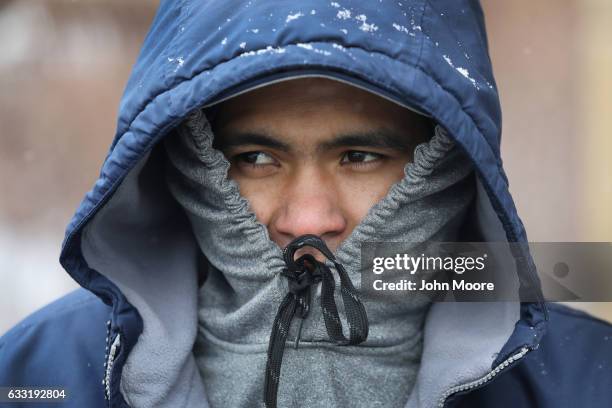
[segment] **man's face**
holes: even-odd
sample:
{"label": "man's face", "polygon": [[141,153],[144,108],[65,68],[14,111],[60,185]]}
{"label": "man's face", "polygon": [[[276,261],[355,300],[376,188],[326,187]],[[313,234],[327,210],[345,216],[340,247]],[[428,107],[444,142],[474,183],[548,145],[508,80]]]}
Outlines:
{"label": "man's face", "polygon": [[414,146],[430,137],[431,126],[427,119],[395,104],[361,89],[321,77],[290,80],[263,87],[220,103],[214,122],[215,146],[222,151],[231,163],[229,176],[238,183],[242,195],[248,200],[259,221],[267,226],[271,239],[281,247],[302,234],[316,234],[323,238],[333,252],[347,237],[372,206],[384,197],[392,185],[403,178],[405,164],[411,160]]}

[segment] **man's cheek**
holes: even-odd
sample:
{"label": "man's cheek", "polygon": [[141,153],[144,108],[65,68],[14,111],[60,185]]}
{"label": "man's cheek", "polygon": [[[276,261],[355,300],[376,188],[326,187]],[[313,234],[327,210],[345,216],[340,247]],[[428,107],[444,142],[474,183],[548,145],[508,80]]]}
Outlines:
{"label": "man's cheek", "polygon": [[358,223],[374,205],[384,198],[393,183],[398,180],[388,177],[364,177],[360,179],[353,179],[349,182],[339,185],[339,189],[341,193],[343,205],[347,213],[351,213],[353,218],[357,218]]}
{"label": "man's cheek", "polygon": [[249,203],[249,208],[256,216],[258,221],[264,225],[268,225],[276,207],[278,207],[279,203],[278,195],[275,188],[264,183],[253,180],[247,181],[237,181],[240,189],[241,196],[245,198]]}

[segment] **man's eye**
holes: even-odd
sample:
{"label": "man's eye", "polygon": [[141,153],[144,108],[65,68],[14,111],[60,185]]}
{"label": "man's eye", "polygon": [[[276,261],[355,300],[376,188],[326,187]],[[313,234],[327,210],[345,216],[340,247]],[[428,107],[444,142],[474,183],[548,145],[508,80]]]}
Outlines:
{"label": "man's eye", "polygon": [[252,152],[248,152],[237,155],[236,158],[241,161],[248,164],[257,165],[275,164],[276,163],[274,159],[266,153],[258,151],[254,151]]}
{"label": "man's eye", "polygon": [[345,153],[341,161],[342,164],[355,163],[366,163],[370,162],[375,161],[384,157],[380,154],[370,152],[358,151],[350,151]]}

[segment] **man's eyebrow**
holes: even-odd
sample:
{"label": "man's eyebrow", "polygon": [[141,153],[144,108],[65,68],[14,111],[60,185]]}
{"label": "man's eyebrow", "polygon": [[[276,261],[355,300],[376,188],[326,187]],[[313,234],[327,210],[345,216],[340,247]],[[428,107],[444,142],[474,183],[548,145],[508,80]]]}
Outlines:
{"label": "man's eyebrow", "polygon": [[[419,142],[416,139],[387,130],[376,130],[372,131],[354,132],[339,135],[332,138],[317,145],[316,150],[318,154],[335,148],[352,147],[362,147],[383,148],[403,150],[411,149]],[[234,147],[249,145],[258,145],[276,149],[285,152],[292,152],[291,146],[276,138],[261,132],[237,132],[225,137],[218,139],[215,148],[222,150]]]}
{"label": "man's eyebrow", "polygon": [[228,137],[220,138],[216,147],[221,150],[233,147],[248,145],[260,145],[280,150],[284,152],[289,152],[291,149],[289,145],[275,138],[263,133],[253,132],[241,132],[239,133],[235,133]]}
{"label": "man's eyebrow", "polygon": [[317,146],[317,151],[320,152],[336,148],[349,147],[362,147],[385,148],[403,150],[411,149],[417,144],[417,140],[408,136],[399,134],[395,132],[386,130],[372,130],[374,131],[355,132],[339,135],[330,140],[323,142]]}

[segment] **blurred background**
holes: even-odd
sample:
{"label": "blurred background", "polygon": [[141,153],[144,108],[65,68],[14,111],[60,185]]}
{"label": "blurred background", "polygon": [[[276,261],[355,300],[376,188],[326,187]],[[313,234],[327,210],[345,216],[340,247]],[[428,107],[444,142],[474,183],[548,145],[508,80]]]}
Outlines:
{"label": "blurred background", "polygon": [[[158,3],[153,0],[0,0],[0,334],[37,308],[78,287],[57,262],[65,227],[85,193],[92,187],[113,136],[120,96]],[[612,241],[612,8],[611,0],[483,0],[492,59],[502,100],[504,118],[502,152],[512,192],[531,241]],[[574,305],[612,322],[612,303],[582,303]]]}

